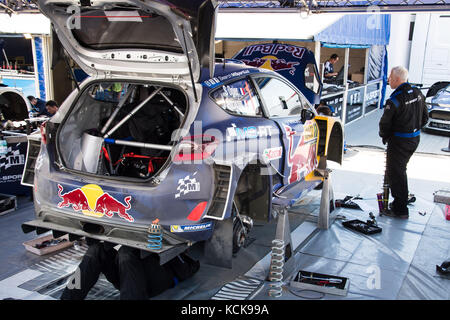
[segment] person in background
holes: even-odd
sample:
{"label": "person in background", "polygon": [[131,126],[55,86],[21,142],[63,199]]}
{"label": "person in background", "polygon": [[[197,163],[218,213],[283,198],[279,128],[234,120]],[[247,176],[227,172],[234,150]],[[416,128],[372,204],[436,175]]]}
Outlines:
{"label": "person in background", "polygon": [[338,62],[339,60],[339,56],[335,53],[330,56],[330,58],[325,62],[324,67],[324,77],[326,78],[330,78],[334,77],[338,75],[338,73],[334,71],[334,64]]}
{"label": "person in background", "polygon": [[45,106],[48,113],[52,116],[58,111],[59,107],[56,102],[57,101],[51,100],[50,100],[46,102]]}
{"label": "person in background", "polygon": [[46,102],[38,98],[36,98],[33,96],[29,96],[27,97],[33,107],[32,112],[37,114],[37,116],[46,116],[50,117],[53,116],[49,113],[48,112],[46,108]]}
{"label": "person in background", "polygon": [[334,112],[334,109],[331,105],[327,105],[325,101],[322,100],[319,105],[316,106],[316,110],[319,115],[321,115],[332,116]]}
{"label": "person in background", "polygon": [[428,111],[425,102],[425,98],[419,89],[410,85],[407,81],[408,77],[408,70],[400,66],[392,68],[388,80],[390,87],[395,90],[390,96],[385,105],[383,114],[379,123],[379,134],[382,139],[383,144],[387,143],[386,164],[386,173],[391,193],[394,199],[389,208],[383,215],[405,219],[409,218],[408,201],[407,163],[419,145],[421,128],[428,122]]}

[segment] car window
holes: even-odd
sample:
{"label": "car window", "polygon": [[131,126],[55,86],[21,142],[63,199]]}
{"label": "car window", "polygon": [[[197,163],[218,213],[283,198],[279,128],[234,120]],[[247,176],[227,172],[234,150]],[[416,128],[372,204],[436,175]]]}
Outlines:
{"label": "car window", "polygon": [[151,49],[168,51],[180,53],[183,52],[170,22],[166,18],[155,13],[151,13],[140,10],[115,10],[107,11],[95,9],[88,8],[82,9],[80,19],[80,27],[71,30],[76,40],[84,47],[96,50],[127,48]]}
{"label": "car window", "polygon": [[305,86],[309,89],[315,93],[319,93],[318,92],[320,88],[320,83],[318,79],[317,70],[314,64],[310,63],[311,64],[307,64],[307,65],[304,72],[304,77]]}
{"label": "car window", "polygon": [[300,115],[303,106],[302,99],[298,93],[284,82],[276,78],[268,77],[257,77],[255,80],[260,90],[262,98],[266,105],[269,117],[278,117]]}
{"label": "car window", "polygon": [[247,79],[237,81],[227,84],[214,91],[211,95],[211,98],[222,108],[227,111],[234,114],[248,116],[261,116],[262,114],[259,101],[251,84]]}

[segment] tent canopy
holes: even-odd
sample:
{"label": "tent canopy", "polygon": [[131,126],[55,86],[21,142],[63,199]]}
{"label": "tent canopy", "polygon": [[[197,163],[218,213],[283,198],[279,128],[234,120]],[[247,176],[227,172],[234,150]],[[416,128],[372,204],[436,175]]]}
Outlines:
{"label": "tent canopy", "polygon": [[338,0],[328,0],[324,1],[318,0],[280,0],[276,1],[250,0],[219,0],[221,10],[231,10],[235,9],[248,10],[261,9],[280,10],[292,9],[296,10],[300,9],[313,13],[328,13],[332,12],[349,13],[359,12],[364,13],[375,11],[384,13],[399,12],[440,11],[445,11],[450,10],[450,0],[372,0],[360,1]]}
{"label": "tent canopy", "polygon": [[377,15],[355,14],[350,15],[345,15],[332,25],[315,35],[313,40],[322,42],[322,45],[326,47],[334,47],[367,48],[373,45],[388,45],[390,36],[390,15],[382,14]]}

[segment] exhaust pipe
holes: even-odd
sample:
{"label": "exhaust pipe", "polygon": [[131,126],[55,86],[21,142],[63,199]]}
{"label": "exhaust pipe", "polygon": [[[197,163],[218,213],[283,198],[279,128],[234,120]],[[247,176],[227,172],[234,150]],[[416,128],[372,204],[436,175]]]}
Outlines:
{"label": "exhaust pipe", "polygon": [[89,223],[83,223],[82,228],[83,231],[87,233],[98,235],[100,235],[104,234],[105,230],[104,230],[103,226],[97,224]]}

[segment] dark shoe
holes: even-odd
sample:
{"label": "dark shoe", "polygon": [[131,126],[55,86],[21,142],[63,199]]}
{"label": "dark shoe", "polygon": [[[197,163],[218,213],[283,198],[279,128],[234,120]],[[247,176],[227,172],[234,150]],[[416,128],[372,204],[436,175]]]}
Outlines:
{"label": "dark shoe", "polygon": [[395,212],[390,209],[383,213],[383,215],[390,217],[398,218],[403,219],[407,219],[409,218],[409,214],[407,214],[403,213],[399,214]]}

